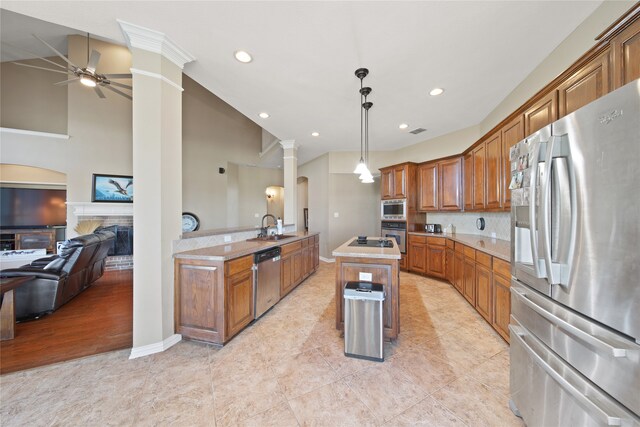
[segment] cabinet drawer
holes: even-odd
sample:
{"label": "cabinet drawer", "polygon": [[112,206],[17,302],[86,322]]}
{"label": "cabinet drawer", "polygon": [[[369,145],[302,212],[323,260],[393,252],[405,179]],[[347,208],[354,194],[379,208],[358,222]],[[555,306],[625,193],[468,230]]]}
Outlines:
{"label": "cabinet drawer", "polygon": [[238,273],[243,271],[250,270],[253,264],[253,255],[249,255],[244,257],[228,261],[225,264],[225,276],[231,276]]}
{"label": "cabinet drawer", "polygon": [[454,243],[453,241],[449,239],[445,239],[446,241],[446,247],[452,249],[454,249]]}
{"label": "cabinet drawer", "polygon": [[425,244],[427,243],[427,236],[415,235],[409,235],[409,239],[410,243]]}
{"label": "cabinet drawer", "polygon": [[498,258],[494,258],[493,265],[493,271],[498,274],[501,275],[506,278],[510,278],[511,274],[511,268],[510,263]]}
{"label": "cabinet drawer", "polygon": [[300,250],[302,248],[302,244],[301,240],[296,242],[291,243],[281,246],[281,255],[283,256],[290,253]]}
{"label": "cabinet drawer", "polygon": [[455,242],[454,249],[455,247],[455,252],[464,253],[464,248],[466,247],[462,244],[458,242]]}
{"label": "cabinet drawer", "polygon": [[427,243],[430,245],[436,245],[445,246],[446,244],[446,239],[441,237],[427,237]]}
{"label": "cabinet drawer", "polygon": [[492,266],[492,257],[489,255],[485,253],[480,251],[476,251],[476,261],[481,264],[489,268],[493,267]]}
{"label": "cabinet drawer", "polygon": [[471,259],[475,259],[475,253],[476,253],[475,249],[474,249],[470,247],[464,246],[464,249],[463,249],[465,256],[471,258]]}

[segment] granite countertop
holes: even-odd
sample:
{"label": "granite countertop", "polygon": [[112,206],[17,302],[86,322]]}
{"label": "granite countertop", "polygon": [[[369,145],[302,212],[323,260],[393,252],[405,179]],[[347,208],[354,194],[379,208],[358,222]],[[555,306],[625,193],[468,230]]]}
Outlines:
{"label": "granite countertop", "polygon": [[[390,239],[393,244],[393,248],[371,247],[362,247],[350,246],[348,245],[358,238],[354,236],[333,251],[332,254],[335,257],[341,256],[346,257],[376,258],[381,259],[400,259],[401,255],[395,239]],[[368,240],[377,240],[381,237],[369,237]]]}
{"label": "granite countertop", "polygon": [[490,237],[470,234],[444,233],[409,232],[408,235],[415,235],[437,237],[442,237],[450,239],[504,260],[510,262],[511,245],[510,241],[499,239],[495,239]]}
{"label": "granite countertop", "polygon": [[[256,226],[245,226],[243,227],[237,227],[214,229],[200,230],[192,232],[187,232],[183,233],[181,238],[185,239],[210,236],[227,234],[248,231],[260,231],[260,227]],[[283,224],[283,227],[292,226],[295,224]],[[275,227],[272,223],[269,227],[273,228]],[[292,233],[284,233],[287,234],[294,234]]]}
{"label": "granite countertop", "polygon": [[296,236],[276,241],[241,241],[182,252],[175,253],[173,258],[184,259],[196,259],[214,261],[225,261],[252,254],[261,250],[284,245],[290,243],[320,234],[316,232],[296,232],[294,233],[284,233],[288,235]]}

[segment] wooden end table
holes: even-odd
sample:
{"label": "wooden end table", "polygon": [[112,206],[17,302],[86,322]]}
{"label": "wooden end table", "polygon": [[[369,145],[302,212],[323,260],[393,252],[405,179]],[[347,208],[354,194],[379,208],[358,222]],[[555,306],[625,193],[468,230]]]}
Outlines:
{"label": "wooden end table", "polygon": [[0,308],[0,341],[14,339],[15,333],[15,317],[14,294],[14,289],[35,278],[35,276],[22,276],[24,277],[4,278],[0,278],[0,293],[2,296],[2,304]]}

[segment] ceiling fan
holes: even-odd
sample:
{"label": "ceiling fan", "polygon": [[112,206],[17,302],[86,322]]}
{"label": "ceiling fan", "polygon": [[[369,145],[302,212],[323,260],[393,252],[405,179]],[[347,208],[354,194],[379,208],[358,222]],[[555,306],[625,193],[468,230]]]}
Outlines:
{"label": "ceiling fan", "polygon": [[132,86],[112,81],[112,79],[132,79],[132,74],[101,74],[96,71],[101,55],[98,51],[94,49],[89,52],[89,47],[90,37],[87,33],[87,64],[84,68],[76,65],[56,49],[36,35],[31,34],[38,40],[50,49],[67,63],[68,67],[35,55],[39,59],[60,68],[64,69],[65,71],[26,64],[18,62],[12,62],[15,64],[21,66],[49,71],[68,75],[73,77],[67,80],[56,83],[54,85],[67,85],[71,83],[79,82],[88,87],[92,87],[99,98],[107,98],[101,88],[109,90],[132,101],[132,96],[116,88],[117,87],[132,90]]}

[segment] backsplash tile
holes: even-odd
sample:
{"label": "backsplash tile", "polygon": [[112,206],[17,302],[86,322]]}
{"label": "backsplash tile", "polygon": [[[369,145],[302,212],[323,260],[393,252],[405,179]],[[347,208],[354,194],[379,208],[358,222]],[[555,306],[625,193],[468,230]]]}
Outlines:
{"label": "backsplash tile", "polygon": [[[453,212],[451,213],[430,213],[426,214],[426,223],[437,223],[442,224],[443,231],[448,224],[452,224],[455,228],[455,233],[481,235],[491,237],[492,232],[496,233],[496,238],[504,240],[510,240],[510,212]],[[476,220],[481,217],[485,219],[485,229],[481,231],[476,228]]]}

